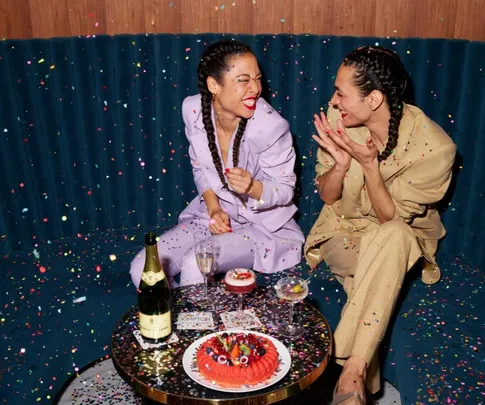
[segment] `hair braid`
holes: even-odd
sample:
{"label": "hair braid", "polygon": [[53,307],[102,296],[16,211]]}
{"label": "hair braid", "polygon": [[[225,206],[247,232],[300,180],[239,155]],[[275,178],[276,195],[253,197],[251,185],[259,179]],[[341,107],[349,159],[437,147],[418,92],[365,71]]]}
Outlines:
{"label": "hair braid", "polygon": [[390,113],[389,125],[388,132],[388,140],[385,148],[383,152],[379,154],[378,159],[380,161],[386,160],[390,156],[397,145],[399,133],[399,126],[402,118],[403,112],[403,103],[397,96],[388,97],[388,102]]}
{"label": "hair braid", "polygon": [[[215,129],[212,120],[212,95],[207,86],[207,78],[210,76],[222,84],[224,73],[229,70],[228,62],[232,57],[252,53],[248,46],[237,41],[229,40],[218,42],[208,47],[202,56],[198,69],[198,85],[201,96],[203,122],[207,135],[209,149],[211,153],[212,159],[224,189],[242,201],[241,196],[229,188],[222,169],[222,162],[217,147],[215,137]],[[247,119],[241,118],[233,144],[233,166],[237,167],[239,158],[239,148],[247,123]]]}
{"label": "hair braid", "polygon": [[210,94],[201,94],[202,98],[201,99],[203,119],[204,126],[207,134],[208,143],[209,149],[211,153],[212,159],[224,188],[228,188],[222,169],[222,163],[220,158],[215,140],[215,132],[214,127],[212,122],[211,111],[211,98]]}
{"label": "hair braid", "polygon": [[378,155],[378,161],[385,161],[393,152],[398,143],[399,129],[400,124],[403,114],[403,100],[407,85],[407,80],[404,66],[398,56],[393,52],[384,48],[382,47],[360,47],[347,56],[344,60],[343,65],[355,68],[354,80],[362,95],[366,96],[374,90],[380,90],[386,98],[390,113],[388,133],[388,140],[383,152]]}
{"label": "hair braid", "polygon": [[240,145],[247,123],[247,119],[245,118],[241,118],[241,119],[238,126],[237,133],[236,133],[233,145],[233,167],[237,167],[238,166],[239,158],[239,149]]}

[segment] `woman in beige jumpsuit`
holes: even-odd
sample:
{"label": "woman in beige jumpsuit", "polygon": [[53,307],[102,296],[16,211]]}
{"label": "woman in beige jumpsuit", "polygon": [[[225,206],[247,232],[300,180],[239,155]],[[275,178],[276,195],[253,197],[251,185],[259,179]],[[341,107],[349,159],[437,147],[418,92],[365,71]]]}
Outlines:
{"label": "woman in beige jumpsuit", "polygon": [[365,404],[365,384],[373,394],[380,389],[378,347],[384,335],[406,273],[423,256],[423,269],[422,278],[425,283],[436,283],[440,277],[440,271],[434,260],[438,240],[446,234],[434,204],[442,199],[450,183],[456,147],[447,134],[418,108],[404,103],[403,98],[407,83],[404,67],[395,52],[378,47],[361,47],[349,54],[344,60],[338,71],[335,82],[335,91],[327,114],[315,115],[314,123],[318,134],[312,136],[318,144],[316,185],[320,196],[325,204],[306,241],[305,254],[307,261],[314,269],[323,260],[342,284],[347,295],[347,301],[334,334],[336,361],[344,366],[334,394],[334,404]]}

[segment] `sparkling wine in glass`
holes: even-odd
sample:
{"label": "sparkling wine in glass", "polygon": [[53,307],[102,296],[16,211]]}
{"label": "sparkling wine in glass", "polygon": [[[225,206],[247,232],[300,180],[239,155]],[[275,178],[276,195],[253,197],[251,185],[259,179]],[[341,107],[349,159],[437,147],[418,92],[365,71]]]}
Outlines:
{"label": "sparkling wine in glass", "polygon": [[204,292],[202,300],[201,298],[201,303],[213,304],[211,299],[208,294],[207,281],[207,277],[211,272],[213,268],[215,260],[215,242],[213,236],[206,237],[208,238],[198,240],[195,246],[195,254],[198,267],[204,279]]}
{"label": "sparkling wine in glass", "polygon": [[256,279],[255,274],[252,270],[241,268],[237,268],[228,271],[225,276],[224,280],[226,287],[229,292],[236,293],[238,294],[238,305],[237,316],[239,321],[250,321],[252,318],[243,312],[243,295],[253,290],[256,286]]}
{"label": "sparkling wine in glass", "polygon": [[196,257],[198,266],[201,273],[206,276],[211,272],[214,260],[214,256],[211,252],[203,251],[205,252],[201,252],[197,253]]}
{"label": "sparkling wine in glass", "polygon": [[302,335],[304,331],[303,327],[294,321],[294,304],[301,301],[307,297],[308,293],[308,284],[306,280],[298,277],[286,277],[279,280],[275,286],[277,296],[281,299],[289,302],[290,306],[289,317],[289,322],[281,324],[278,330],[282,335],[294,338]]}

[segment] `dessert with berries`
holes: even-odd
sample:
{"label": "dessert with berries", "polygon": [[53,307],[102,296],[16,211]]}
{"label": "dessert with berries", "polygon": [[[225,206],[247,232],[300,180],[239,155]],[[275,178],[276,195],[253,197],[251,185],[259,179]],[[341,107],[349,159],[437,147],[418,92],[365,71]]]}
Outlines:
{"label": "dessert with berries", "polygon": [[227,272],[224,279],[228,291],[235,293],[246,293],[252,291],[256,286],[256,279],[255,274],[252,270],[239,268],[240,269],[233,269]]}
{"label": "dessert with berries", "polygon": [[196,360],[199,372],[206,378],[224,387],[240,387],[244,385],[253,385],[264,381],[272,376],[279,364],[278,353],[273,343],[265,337],[249,333],[229,333],[225,332],[217,335],[204,342],[197,351]]}

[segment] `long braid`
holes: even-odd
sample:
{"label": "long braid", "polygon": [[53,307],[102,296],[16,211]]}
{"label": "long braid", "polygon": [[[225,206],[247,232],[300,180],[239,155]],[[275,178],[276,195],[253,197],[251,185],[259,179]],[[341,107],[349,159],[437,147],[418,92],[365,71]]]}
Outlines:
{"label": "long braid", "polygon": [[399,126],[402,118],[403,112],[403,103],[399,98],[395,97],[388,98],[388,103],[390,112],[390,116],[388,132],[388,140],[385,148],[383,152],[379,154],[378,159],[379,161],[383,161],[387,159],[391,154],[397,145],[398,141],[399,131]]}
{"label": "long braid", "polygon": [[[224,72],[229,70],[228,62],[231,57],[251,53],[250,47],[237,41],[227,40],[229,41],[221,41],[210,46],[203,54],[198,69],[198,85],[201,96],[201,102],[204,127],[207,133],[208,143],[214,165],[218,173],[223,188],[242,201],[241,196],[229,188],[222,169],[222,162],[217,147],[215,137],[215,129],[212,120],[212,95],[207,86],[207,78],[211,76],[221,83]],[[247,119],[241,117],[233,145],[233,166],[237,168],[239,157],[239,148],[247,123]]]}
{"label": "long braid", "polygon": [[354,78],[356,84],[359,88],[362,96],[366,96],[374,90],[378,90],[382,92],[387,99],[390,115],[388,133],[388,140],[384,150],[377,156],[380,162],[386,160],[393,152],[398,142],[400,124],[403,114],[403,99],[407,85],[407,80],[404,66],[396,54],[384,48],[378,47],[362,47],[354,51],[345,58],[343,62],[345,66],[354,67],[356,71]]}
{"label": "long braid", "polygon": [[211,113],[211,98],[210,94],[203,94],[201,91],[201,102],[202,106],[203,122],[207,135],[209,149],[211,153],[212,159],[224,188],[228,188],[222,169],[222,163],[218,151],[215,139],[215,132],[212,120]]}
{"label": "long braid", "polygon": [[241,118],[241,119],[238,126],[237,133],[236,133],[233,145],[233,167],[237,167],[238,166],[239,158],[239,149],[242,138],[243,137],[247,122],[247,118]]}

